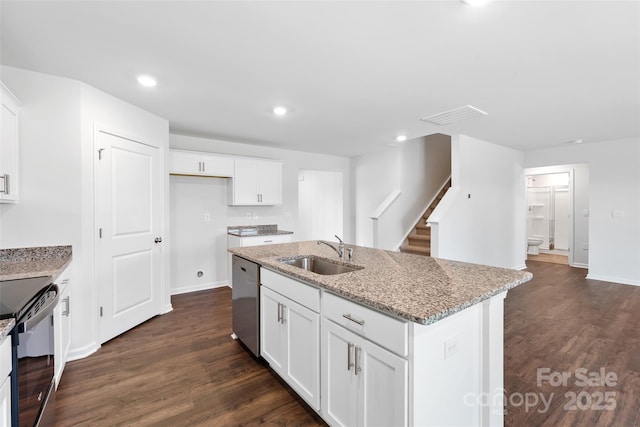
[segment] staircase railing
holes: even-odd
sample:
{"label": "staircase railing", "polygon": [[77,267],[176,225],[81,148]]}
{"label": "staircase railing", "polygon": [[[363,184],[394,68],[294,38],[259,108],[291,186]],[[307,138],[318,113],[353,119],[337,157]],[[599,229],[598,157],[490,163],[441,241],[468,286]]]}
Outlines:
{"label": "staircase railing", "polygon": [[373,221],[373,247],[378,249],[379,241],[378,243],[379,229],[379,223],[378,221],[380,218],[397,199],[401,194],[401,190],[393,190],[374,211],[370,217]]}

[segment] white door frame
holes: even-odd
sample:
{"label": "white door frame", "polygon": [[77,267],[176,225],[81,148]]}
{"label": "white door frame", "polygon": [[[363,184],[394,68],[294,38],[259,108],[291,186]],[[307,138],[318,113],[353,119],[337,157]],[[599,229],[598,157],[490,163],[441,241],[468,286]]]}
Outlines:
{"label": "white door frame", "polygon": [[94,121],[93,126],[93,132],[92,153],[93,157],[92,168],[92,201],[93,217],[91,227],[93,231],[93,297],[93,307],[91,311],[93,315],[93,335],[96,345],[94,351],[101,347],[100,336],[99,290],[97,290],[99,269],[99,248],[100,242],[97,224],[98,223],[97,204],[97,164],[99,157],[98,137],[99,133],[104,133],[159,149],[160,165],[162,171],[161,190],[159,194],[161,208],[159,214],[159,235],[163,237],[164,245],[161,249],[162,253],[160,259],[161,264],[160,273],[160,314],[171,311],[170,297],[166,277],[168,261],[168,251],[169,237],[167,232],[165,211],[167,183],[168,179],[164,179],[165,165],[166,161],[165,156],[166,147],[152,142],[138,135]]}
{"label": "white door frame", "polygon": [[[575,265],[574,259],[575,243],[574,238],[575,218],[574,207],[575,203],[574,194],[574,170],[573,166],[567,165],[560,165],[556,166],[550,166],[530,168],[525,168],[525,177],[531,176],[544,175],[559,173],[569,173],[569,179],[568,187],[569,197],[569,224],[568,237],[569,241],[568,264],[570,267]],[[527,248],[525,248],[525,261],[527,258]],[[527,200],[526,193],[527,189],[525,183],[525,200]],[[535,170],[535,172],[526,172],[529,170]],[[525,227],[525,242],[527,230]],[[538,171],[545,168],[545,172]]]}

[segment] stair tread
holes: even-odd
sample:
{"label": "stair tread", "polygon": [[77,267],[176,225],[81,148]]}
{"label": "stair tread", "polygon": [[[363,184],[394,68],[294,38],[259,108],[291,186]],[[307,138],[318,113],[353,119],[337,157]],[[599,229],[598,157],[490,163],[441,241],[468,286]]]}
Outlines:
{"label": "stair tread", "polygon": [[423,235],[417,234],[413,235],[408,236],[408,239],[411,240],[417,240],[421,241],[428,242],[431,240],[431,236],[426,234]]}
{"label": "stair tread", "polygon": [[430,249],[425,247],[410,245],[405,245],[400,248],[401,252],[405,252],[420,255],[426,255],[426,256],[430,255]]}

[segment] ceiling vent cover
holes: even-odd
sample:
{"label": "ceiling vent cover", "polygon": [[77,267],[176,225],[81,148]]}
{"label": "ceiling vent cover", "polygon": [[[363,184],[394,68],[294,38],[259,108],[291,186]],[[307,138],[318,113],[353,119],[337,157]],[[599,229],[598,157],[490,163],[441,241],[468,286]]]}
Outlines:
{"label": "ceiling vent cover", "polygon": [[481,110],[470,105],[465,105],[467,106],[460,107],[430,116],[424,117],[421,120],[438,125],[448,125],[460,121],[481,116],[485,116],[489,114]]}

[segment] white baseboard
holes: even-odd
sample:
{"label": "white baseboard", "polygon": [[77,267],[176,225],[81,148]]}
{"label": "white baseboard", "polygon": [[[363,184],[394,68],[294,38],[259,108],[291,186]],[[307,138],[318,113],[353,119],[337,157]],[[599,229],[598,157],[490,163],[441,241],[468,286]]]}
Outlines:
{"label": "white baseboard", "polygon": [[96,352],[101,346],[95,342],[93,342],[85,346],[78,348],[70,348],[67,358],[67,362],[82,359]]}
{"label": "white baseboard", "polygon": [[171,289],[171,295],[175,295],[193,292],[204,290],[212,289],[226,286],[230,288],[228,281],[221,281],[217,282],[210,282],[196,285],[186,286],[180,286]]}
{"label": "white baseboard", "polygon": [[526,264],[523,263],[523,264],[513,267],[514,270],[525,270],[527,268]]}
{"label": "white baseboard", "polygon": [[572,267],[586,269],[590,268],[589,267],[588,264],[578,263],[574,263],[569,265]]}
{"label": "white baseboard", "polygon": [[589,279],[621,284],[636,286],[640,286],[640,281],[630,280],[629,279],[597,275],[587,274],[586,278]]}
{"label": "white baseboard", "polygon": [[170,312],[174,309],[173,308],[171,303],[168,303],[165,307],[163,311],[161,313],[162,315]]}

